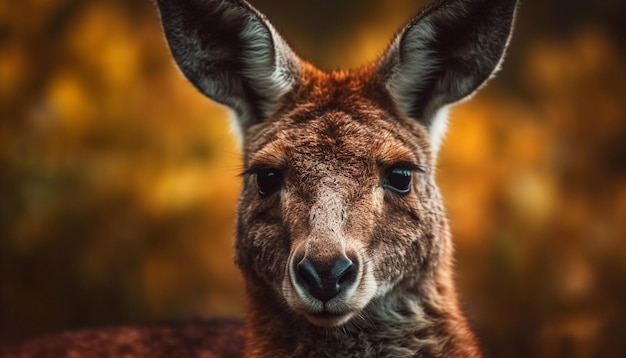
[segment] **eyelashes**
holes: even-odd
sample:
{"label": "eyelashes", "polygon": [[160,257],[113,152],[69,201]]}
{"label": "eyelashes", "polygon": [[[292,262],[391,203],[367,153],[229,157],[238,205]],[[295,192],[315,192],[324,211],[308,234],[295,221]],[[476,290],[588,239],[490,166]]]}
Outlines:
{"label": "eyelashes", "polygon": [[[381,186],[385,189],[399,195],[407,195],[411,190],[413,173],[425,173],[426,169],[422,166],[413,163],[405,162],[401,162],[382,170],[381,176]],[[263,198],[268,197],[282,189],[285,185],[285,179],[284,170],[261,164],[256,164],[251,166],[240,175],[243,176],[254,176],[257,189],[259,196]]]}

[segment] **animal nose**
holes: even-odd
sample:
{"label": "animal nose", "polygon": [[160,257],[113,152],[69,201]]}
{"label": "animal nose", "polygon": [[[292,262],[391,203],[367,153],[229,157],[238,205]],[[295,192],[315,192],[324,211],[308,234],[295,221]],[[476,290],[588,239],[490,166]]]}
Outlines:
{"label": "animal nose", "polygon": [[315,262],[305,257],[296,265],[296,282],[313,296],[323,302],[328,301],[339,294],[342,290],[351,285],[355,280],[357,271],[355,266],[349,258],[342,256],[334,261],[331,265]]}

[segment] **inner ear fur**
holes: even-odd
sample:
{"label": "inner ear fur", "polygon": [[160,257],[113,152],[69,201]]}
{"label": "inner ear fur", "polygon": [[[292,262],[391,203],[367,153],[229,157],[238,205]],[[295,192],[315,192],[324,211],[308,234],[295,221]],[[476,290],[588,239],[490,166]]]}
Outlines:
{"label": "inner ear fur", "polygon": [[265,120],[276,108],[281,98],[294,86],[299,70],[299,61],[293,52],[262,14],[244,0],[157,0],[164,31],[170,48],[177,65],[192,84],[208,97],[231,108],[235,112],[238,125],[242,132],[252,125]]}
{"label": "inner ear fur", "polygon": [[436,121],[445,121],[445,107],[468,97],[478,89],[497,71],[510,38],[516,7],[516,0],[447,0],[436,2],[423,11],[398,33],[378,63],[378,73],[400,109],[409,117],[420,122],[431,131],[441,132],[442,124]]}

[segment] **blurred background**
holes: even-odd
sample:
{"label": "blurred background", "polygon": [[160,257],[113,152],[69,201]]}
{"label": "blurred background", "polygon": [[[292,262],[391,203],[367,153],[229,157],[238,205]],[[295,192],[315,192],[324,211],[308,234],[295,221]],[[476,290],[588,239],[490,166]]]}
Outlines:
{"label": "blurred background", "polygon": [[[95,326],[150,323],[216,316],[242,316],[243,285],[231,257],[241,156],[229,132],[225,110],[198,94],[175,69],[163,39],[156,11],[149,0],[30,0],[0,1],[0,343],[49,332]],[[466,309],[488,357],[626,357],[626,38],[626,1],[548,0],[523,2],[513,41],[501,74],[474,99],[455,108],[440,157],[438,178],[449,214],[457,252],[457,279]],[[396,30],[430,0],[252,0],[285,36],[298,53],[323,69],[352,68],[377,58]]]}

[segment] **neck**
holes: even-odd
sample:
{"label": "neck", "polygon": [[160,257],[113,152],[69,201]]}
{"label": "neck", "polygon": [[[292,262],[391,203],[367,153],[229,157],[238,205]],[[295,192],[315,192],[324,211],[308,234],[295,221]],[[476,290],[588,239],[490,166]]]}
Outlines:
{"label": "neck", "polygon": [[325,328],[312,325],[303,317],[297,316],[285,306],[270,289],[264,289],[248,284],[248,300],[246,322],[247,336],[246,357],[315,356],[324,357],[389,357],[408,356],[433,357],[480,357],[475,339],[458,307],[456,296],[451,285],[437,283],[434,277],[412,287],[399,288],[371,302],[361,316],[356,317],[340,328]]}

